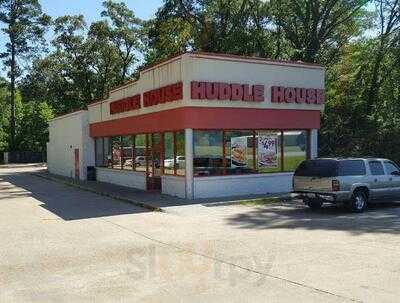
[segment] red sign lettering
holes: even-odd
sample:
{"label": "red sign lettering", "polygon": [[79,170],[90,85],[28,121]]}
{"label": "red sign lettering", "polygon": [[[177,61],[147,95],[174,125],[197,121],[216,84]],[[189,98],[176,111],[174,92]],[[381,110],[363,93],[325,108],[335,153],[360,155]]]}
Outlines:
{"label": "red sign lettering", "polygon": [[276,103],[293,103],[304,104],[302,103],[311,104],[325,104],[325,91],[322,89],[304,88],[300,88],[277,86],[273,86],[271,89],[271,102]]}
{"label": "red sign lettering", "polygon": [[260,102],[264,101],[264,85],[255,85],[251,86],[247,84],[242,84],[234,83],[232,84],[216,82],[203,82],[191,81],[191,99],[206,100],[220,100],[241,101],[252,102],[250,101]]}
{"label": "red sign lettering", "polygon": [[143,99],[144,107],[146,107],[153,106],[158,104],[162,104],[175,101],[180,100],[183,98],[183,86],[182,81],[178,83],[145,92],[143,95]]}
{"label": "red sign lettering", "polygon": [[140,104],[141,98],[141,94],[126,98],[116,101],[110,103],[110,113],[111,115],[124,112],[140,109],[141,107],[141,102]]}

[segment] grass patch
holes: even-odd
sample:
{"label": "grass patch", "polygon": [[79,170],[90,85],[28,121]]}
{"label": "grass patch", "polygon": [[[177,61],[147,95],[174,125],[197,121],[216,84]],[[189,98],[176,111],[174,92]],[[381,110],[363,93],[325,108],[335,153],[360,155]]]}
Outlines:
{"label": "grass patch", "polygon": [[295,170],[300,163],[306,159],[305,156],[289,156],[284,159],[284,167],[285,171],[289,171],[291,172],[295,171]]}

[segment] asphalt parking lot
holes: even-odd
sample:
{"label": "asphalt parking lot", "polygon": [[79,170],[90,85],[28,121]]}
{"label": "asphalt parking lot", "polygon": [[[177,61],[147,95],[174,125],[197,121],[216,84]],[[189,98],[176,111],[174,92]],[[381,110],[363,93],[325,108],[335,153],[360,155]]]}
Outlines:
{"label": "asphalt parking lot", "polygon": [[288,203],[259,206],[200,204],[170,207],[165,213],[152,212],[118,201],[30,175],[37,167],[2,167],[0,171],[0,302],[294,302],[398,302],[400,294],[400,203],[389,203],[373,207],[363,214],[353,214],[340,207],[326,207],[315,213],[298,203]]}

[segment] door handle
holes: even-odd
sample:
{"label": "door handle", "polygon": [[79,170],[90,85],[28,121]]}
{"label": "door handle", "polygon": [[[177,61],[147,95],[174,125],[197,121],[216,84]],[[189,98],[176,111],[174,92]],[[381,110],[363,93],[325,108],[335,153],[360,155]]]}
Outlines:
{"label": "door handle", "polygon": [[375,177],[374,182],[377,182],[379,180],[376,178]]}
{"label": "door handle", "polygon": [[389,181],[392,181],[394,179],[391,177],[390,176]]}

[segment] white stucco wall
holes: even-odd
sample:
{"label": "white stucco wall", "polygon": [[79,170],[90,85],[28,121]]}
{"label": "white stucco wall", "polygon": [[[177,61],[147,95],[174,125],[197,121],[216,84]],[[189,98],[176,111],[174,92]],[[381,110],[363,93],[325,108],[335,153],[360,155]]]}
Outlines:
{"label": "white stucco wall", "polygon": [[96,167],[96,175],[97,181],[115,184],[122,186],[140,189],[142,190],[146,190],[146,177],[145,173],[132,171],[104,168]]}
{"label": "white stucco wall", "polygon": [[258,194],[278,193],[289,192],[292,190],[292,179],[293,173],[278,173],[274,174],[261,174],[234,176],[197,177],[194,178],[194,199],[203,198],[221,197],[236,196]]}
{"label": "white stucco wall", "polygon": [[47,163],[49,172],[60,175],[73,178],[75,177],[75,149],[79,149],[79,163],[80,169],[79,178],[84,181],[87,177],[87,166],[94,166],[94,141],[89,135],[89,126],[88,111],[79,111],[59,117],[58,117],[50,121],[49,126],[49,142],[47,145]]}
{"label": "white stucco wall", "polygon": [[[155,89],[180,82],[185,82],[183,63],[184,57],[178,57],[148,69],[146,69],[140,72],[140,78],[136,81],[112,90],[110,91],[107,99],[102,101],[91,104],[87,107],[90,115],[90,123],[105,121],[144,114],[181,107],[183,102],[179,101],[148,107],[143,107],[143,93],[150,90]],[[110,115],[110,103],[127,97],[136,95],[138,94],[142,94],[141,101],[141,109]]]}
{"label": "white stucco wall", "polygon": [[162,176],[162,193],[165,194],[182,198],[186,198],[186,190],[185,177],[181,176],[173,176],[166,175]]}
{"label": "white stucco wall", "polygon": [[[88,105],[90,123],[106,121],[156,112],[183,107],[230,107],[243,108],[312,110],[321,111],[325,108],[323,104],[271,103],[271,86],[279,86],[324,89],[325,69],[321,66],[304,64],[292,62],[280,62],[248,58],[233,58],[208,54],[194,54],[188,53],[156,65],[140,72],[140,78],[135,82],[129,83],[124,86],[111,90],[108,98],[92,104]],[[201,81],[235,83],[254,85],[264,85],[265,91],[265,102],[255,102],[212,100],[192,100],[190,94],[190,81]],[[143,93],[150,90],[173,84],[179,82],[183,82],[183,100],[147,107],[143,107]],[[141,103],[141,109],[110,115],[110,103],[137,94],[142,94]]]}
{"label": "white stucco wall", "polygon": [[[189,82],[186,86],[186,91],[185,98],[183,103],[187,106],[208,107],[228,107],[245,108],[278,109],[315,110],[323,111],[324,105],[319,104],[277,103],[271,103],[271,87],[276,86],[295,87],[321,89],[325,89],[325,70],[322,66],[274,62],[246,59],[223,57],[209,55],[193,54],[187,54],[188,57],[185,66],[185,74]],[[222,100],[190,100],[190,81],[224,82],[229,83],[236,83],[254,85],[264,85],[265,102],[250,102]]]}

